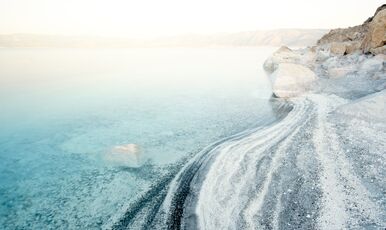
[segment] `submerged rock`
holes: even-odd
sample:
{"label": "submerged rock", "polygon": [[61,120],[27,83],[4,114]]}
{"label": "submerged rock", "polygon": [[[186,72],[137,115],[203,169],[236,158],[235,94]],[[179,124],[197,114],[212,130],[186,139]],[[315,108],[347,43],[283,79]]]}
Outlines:
{"label": "submerged rock", "polygon": [[129,144],[125,145],[122,145],[113,147],[112,149],[105,154],[105,159],[111,163],[115,164],[115,165],[131,167],[139,167],[140,165],[140,161],[141,151],[139,146],[135,144]]}
{"label": "submerged rock", "polygon": [[314,72],[308,68],[304,66],[298,64],[288,63],[281,63],[271,76],[272,86],[274,95],[281,98],[286,98],[298,96],[305,92],[309,89],[311,85],[317,78]]}

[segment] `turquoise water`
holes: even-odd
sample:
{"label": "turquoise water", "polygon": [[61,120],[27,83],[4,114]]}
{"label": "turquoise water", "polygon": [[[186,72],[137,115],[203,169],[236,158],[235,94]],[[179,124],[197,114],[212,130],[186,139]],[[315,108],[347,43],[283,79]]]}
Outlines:
{"label": "turquoise water", "polygon": [[[261,67],[264,60],[274,49],[270,48],[175,48],[161,49],[0,49],[0,225],[6,229],[24,228],[33,229],[52,228],[75,229],[104,227],[119,219],[130,203],[136,200],[172,168],[179,167],[190,157],[215,141],[255,126],[260,122],[274,116],[269,100],[271,93],[269,84]],[[139,167],[105,159],[113,147],[128,144],[137,144],[141,151]]]}

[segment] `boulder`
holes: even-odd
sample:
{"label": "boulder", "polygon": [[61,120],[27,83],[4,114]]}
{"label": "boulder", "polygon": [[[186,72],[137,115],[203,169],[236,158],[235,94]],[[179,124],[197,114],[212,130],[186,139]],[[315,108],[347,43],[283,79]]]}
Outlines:
{"label": "boulder", "polygon": [[386,44],[386,9],[383,9],[378,12],[369,23],[369,31],[366,35],[362,43],[361,47],[365,53],[372,52],[376,49],[382,47]]}
{"label": "boulder", "polygon": [[298,60],[299,59],[299,55],[291,50],[291,49],[285,46],[283,46],[273,53],[271,57],[270,57],[264,62],[263,66],[266,72],[271,73],[275,71],[280,63],[289,62],[294,62]]}
{"label": "boulder", "polygon": [[288,63],[280,63],[277,68],[270,77],[272,84],[272,89],[275,96],[282,98],[286,98],[295,97],[300,95],[308,91],[312,84],[317,78],[314,72],[308,68],[304,66],[298,64]]}
{"label": "boulder", "polygon": [[278,68],[279,64],[284,63],[292,63],[301,64],[306,66],[310,68],[312,68],[316,59],[317,54],[316,53],[316,49],[314,48],[307,48],[294,51],[289,48],[285,46],[283,46],[273,53],[271,57],[270,57],[265,61],[263,66],[266,72],[271,73],[272,73]]}
{"label": "boulder", "polygon": [[140,165],[140,159],[141,153],[140,148],[138,145],[134,144],[125,144],[127,145],[123,145],[115,146],[108,151],[105,155],[105,159],[111,163],[115,165],[131,167],[139,167]]}
{"label": "boulder", "polygon": [[346,54],[346,44],[342,42],[332,42],[330,45],[329,49],[331,54],[334,55],[342,56],[342,55]]}

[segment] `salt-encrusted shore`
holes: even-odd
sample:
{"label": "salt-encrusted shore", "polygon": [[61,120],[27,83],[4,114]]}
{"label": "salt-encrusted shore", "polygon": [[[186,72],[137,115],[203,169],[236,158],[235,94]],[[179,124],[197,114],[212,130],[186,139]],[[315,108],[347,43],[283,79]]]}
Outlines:
{"label": "salt-encrusted shore", "polygon": [[216,157],[207,164],[204,179],[194,185],[188,196],[194,205],[185,204],[182,226],[187,228],[212,229],[384,229],[386,225],[386,141],[386,4],[377,9],[376,13],[362,25],[346,29],[333,30],[319,40],[317,46],[295,50],[283,46],[264,62],[264,67],[270,78],[275,99],[285,104],[292,105],[292,109],[284,119],[272,125],[265,127],[242,138],[220,146],[210,152]]}
{"label": "salt-encrusted shore", "polygon": [[181,170],[170,176],[171,183],[160,183],[160,187],[168,187],[164,195],[152,191],[149,196],[157,197],[156,202],[149,202],[146,196],[123,218],[114,225],[112,229],[126,229],[132,227],[143,229],[345,229],[386,229],[386,107],[385,36],[386,26],[385,17],[386,5],[379,8],[374,16],[368,19],[363,25],[347,29],[333,30],[319,41],[317,46],[295,50],[283,46],[263,64],[271,80],[274,97],[272,105],[279,115],[274,121],[221,140],[206,148],[187,162]]}
{"label": "salt-encrusted shore", "polygon": [[[315,156],[319,178],[315,185],[320,191],[318,205],[318,217],[314,219],[316,227],[320,229],[359,229],[367,228],[382,229],[386,227],[386,178],[386,45],[386,4],[377,9],[375,14],[361,25],[345,29],[333,30],[321,38],[316,46],[295,50],[283,46],[265,61],[264,67],[271,81],[274,97],[283,98],[290,103],[294,104],[294,108],[304,101],[311,101],[313,109],[308,116],[312,121],[304,132],[311,132],[310,138],[301,142],[313,146],[307,153]],[[296,146],[300,144],[299,140],[291,144]],[[300,160],[297,164],[306,164]],[[298,136],[305,135],[298,132]],[[262,225],[253,225],[258,227]]]}

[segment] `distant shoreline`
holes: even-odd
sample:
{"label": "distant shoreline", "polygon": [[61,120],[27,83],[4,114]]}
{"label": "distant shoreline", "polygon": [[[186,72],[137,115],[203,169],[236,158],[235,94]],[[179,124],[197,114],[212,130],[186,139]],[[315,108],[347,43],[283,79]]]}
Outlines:
{"label": "distant shoreline", "polygon": [[193,34],[152,38],[137,39],[129,38],[115,38],[101,37],[79,36],[46,35],[32,34],[14,34],[0,35],[0,46],[9,48],[18,47],[48,47],[71,48],[96,48],[100,47],[109,48],[118,48],[147,47],[151,48],[158,47],[245,47],[276,46],[282,45],[303,47],[312,45],[324,34],[329,30],[321,29],[277,29],[279,30],[256,31],[252,31],[233,33],[199,34]]}

